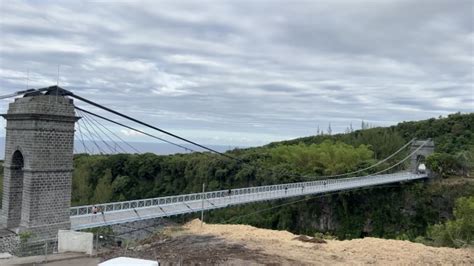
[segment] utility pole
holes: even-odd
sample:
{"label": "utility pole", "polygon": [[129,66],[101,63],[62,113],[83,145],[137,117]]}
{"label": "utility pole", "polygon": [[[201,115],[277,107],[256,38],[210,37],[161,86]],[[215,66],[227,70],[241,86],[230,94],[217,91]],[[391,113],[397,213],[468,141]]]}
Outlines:
{"label": "utility pole", "polygon": [[204,218],[204,207],[205,187],[205,183],[203,183],[202,186],[202,199],[201,214],[201,227],[202,229]]}

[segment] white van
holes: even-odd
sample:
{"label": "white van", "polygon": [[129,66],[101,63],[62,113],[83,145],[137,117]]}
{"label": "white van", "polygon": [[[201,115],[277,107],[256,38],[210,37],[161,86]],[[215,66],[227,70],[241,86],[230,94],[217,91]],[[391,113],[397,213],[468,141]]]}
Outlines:
{"label": "white van", "polygon": [[159,262],[150,260],[139,259],[127,257],[118,257],[103,262],[98,264],[98,266],[159,266]]}
{"label": "white van", "polygon": [[425,174],[426,172],[426,167],[424,163],[420,163],[422,164],[419,164],[417,171],[419,174]]}

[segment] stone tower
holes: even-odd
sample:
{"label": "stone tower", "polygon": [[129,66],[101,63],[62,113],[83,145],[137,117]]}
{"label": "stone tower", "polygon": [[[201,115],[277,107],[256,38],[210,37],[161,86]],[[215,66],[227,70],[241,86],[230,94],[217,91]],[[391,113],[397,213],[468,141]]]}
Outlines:
{"label": "stone tower", "polygon": [[70,209],[73,161],[74,126],[78,118],[75,114],[73,100],[55,93],[61,90],[56,87],[52,87],[45,93],[35,92],[17,99],[9,105],[8,113],[2,116],[7,120],[6,130],[3,195],[1,219],[2,227],[18,232],[29,231],[39,238],[54,237],[59,229],[70,229]]}
{"label": "stone tower", "polygon": [[[426,140],[417,140],[412,143],[411,148],[411,153],[418,149],[422,144],[423,146],[418,151],[411,156],[411,161],[410,168],[411,172],[416,173],[418,172],[418,167],[420,164],[425,162],[426,157],[427,157],[434,152],[434,148],[435,148],[434,142],[430,139]],[[427,171],[429,171],[428,168]]]}

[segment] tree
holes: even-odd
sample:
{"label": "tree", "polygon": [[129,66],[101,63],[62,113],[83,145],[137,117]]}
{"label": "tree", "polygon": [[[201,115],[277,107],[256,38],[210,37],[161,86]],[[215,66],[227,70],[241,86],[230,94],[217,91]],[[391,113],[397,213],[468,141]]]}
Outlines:
{"label": "tree", "polygon": [[107,169],[103,176],[100,178],[94,192],[94,197],[93,195],[92,202],[95,203],[104,203],[109,202],[112,198],[112,188],[111,184],[112,178],[111,170]]}
{"label": "tree", "polygon": [[428,228],[428,238],[432,240],[435,246],[464,247],[474,244],[474,196],[469,197],[462,197],[457,200],[453,213],[454,213],[454,219],[446,222],[434,225]]}
{"label": "tree", "polygon": [[474,146],[471,146],[469,150],[460,151],[455,155],[455,159],[456,159],[459,165],[462,175],[469,177],[471,176],[473,171],[474,171]]}
{"label": "tree", "polygon": [[79,165],[74,171],[72,181],[72,197],[71,202],[73,206],[81,205],[85,205],[89,203],[89,200],[92,194],[92,186],[89,182],[90,171],[88,169],[85,165]]}
{"label": "tree", "polygon": [[347,127],[345,131],[346,134],[350,133],[351,131],[349,127]]}
{"label": "tree", "polygon": [[450,154],[444,153],[433,153],[426,158],[426,166],[434,172],[442,176],[442,177],[446,177],[450,175],[457,174],[461,168],[458,161],[456,160],[455,156]]}
{"label": "tree", "polygon": [[111,186],[113,194],[113,197],[117,200],[124,200],[133,198],[132,192],[134,187],[135,187],[130,177],[125,175],[121,175],[123,176],[119,176],[112,182]]}

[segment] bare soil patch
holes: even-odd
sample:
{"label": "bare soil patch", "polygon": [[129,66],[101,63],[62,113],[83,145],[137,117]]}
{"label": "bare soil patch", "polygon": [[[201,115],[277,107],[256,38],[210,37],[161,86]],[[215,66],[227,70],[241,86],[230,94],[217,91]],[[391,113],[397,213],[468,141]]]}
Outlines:
{"label": "bare soil patch", "polygon": [[317,243],[318,239],[306,236],[298,236],[286,231],[281,231],[261,229],[246,225],[201,224],[200,220],[193,220],[182,227],[172,228],[139,243],[139,246],[133,249],[115,249],[103,255],[103,259],[120,256],[127,256],[160,260],[164,265],[180,263],[184,265],[334,265],[374,264],[379,265],[404,265],[437,264],[474,265],[474,249],[435,248],[407,241],[391,240],[372,238],[357,239],[348,241],[325,240],[326,243]]}
{"label": "bare soil patch", "polygon": [[123,248],[114,248],[105,253],[101,254],[101,261],[120,256],[124,256],[155,260],[159,260],[162,265],[264,265],[281,265],[279,264],[293,265],[298,264],[298,262],[278,256],[272,256],[263,252],[258,249],[250,249],[241,243],[234,243],[228,242],[223,238],[211,235],[203,235],[191,234],[186,231],[167,230],[162,234],[158,234],[146,240],[140,241],[138,245],[131,249]]}

